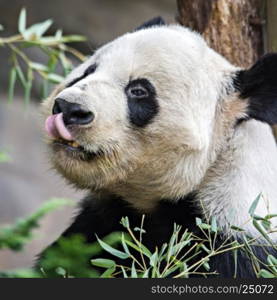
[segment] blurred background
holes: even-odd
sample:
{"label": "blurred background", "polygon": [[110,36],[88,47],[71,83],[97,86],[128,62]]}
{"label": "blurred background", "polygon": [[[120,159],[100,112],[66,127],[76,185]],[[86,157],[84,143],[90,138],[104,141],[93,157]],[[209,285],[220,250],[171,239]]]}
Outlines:
{"label": "blurred background", "polygon": [[[87,37],[87,42],[77,43],[72,44],[77,50],[86,55],[91,55],[96,48],[120,35],[132,30],[146,21],[156,16],[162,16],[168,23],[177,22],[201,33],[211,47],[225,56],[234,64],[244,67],[248,67],[262,54],[269,51],[277,51],[277,0],[142,0],[138,1],[118,0],[56,0],[40,1],[0,0],[0,24],[5,28],[0,33],[0,37],[8,37],[18,33],[18,16],[22,7],[26,8],[28,26],[50,18],[55,22],[46,34],[54,34],[57,29],[62,29],[64,34],[79,34]],[[41,124],[39,114],[39,104],[42,99],[40,91],[40,81],[35,77],[30,102],[24,106],[22,87],[16,85],[13,103],[8,103],[9,72],[11,68],[10,51],[9,47],[0,47],[0,151],[6,151],[12,160],[0,164],[0,225],[12,223],[20,217],[25,217],[36,210],[43,203],[53,197],[60,197],[72,199],[77,202],[85,193],[72,189],[51,169],[47,159],[46,149],[42,139],[43,124]],[[21,253],[13,253],[9,251],[0,251],[0,270],[28,267],[32,265],[36,254],[60,235],[60,234],[69,223],[75,209],[71,207],[53,212],[45,217],[35,239]],[[33,61],[45,63],[45,56],[34,48],[28,50],[28,54]]]}
{"label": "blurred background", "polygon": [[[35,211],[43,202],[48,200],[52,197],[61,197],[76,200],[81,199],[84,193],[74,190],[67,185],[60,176],[51,170],[47,158],[46,149],[42,139],[42,126],[39,116],[39,109],[40,97],[35,85],[32,95],[32,101],[25,107],[22,98],[22,91],[21,87],[16,87],[16,95],[13,103],[9,104],[7,100],[8,82],[8,74],[10,66],[8,49],[0,48],[0,150],[8,151],[11,161],[0,164],[0,225],[14,222],[17,218],[26,216]],[[22,7],[26,7],[27,19],[29,25],[51,18],[54,22],[48,33],[52,34],[58,29],[62,29],[64,34],[81,34],[88,38],[89,42],[74,44],[81,52],[87,55],[91,54],[94,49],[122,34],[135,28],[145,21],[155,16],[161,15],[169,22],[173,22],[176,11],[176,2],[171,0],[149,0],[145,1],[109,0],[79,0],[37,1],[33,0],[23,1],[12,1],[0,0],[0,23],[4,28],[2,36],[10,36],[17,33],[17,22],[19,13]],[[37,231],[37,236],[22,253],[14,253],[7,251],[0,251],[0,270],[27,267],[33,264],[34,255],[38,253],[58,236],[70,222],[74,208],[70,207],[51,213],[43,219],[42,227]],[[44,59],[40,52],[33,51],[31,54],[35,61],[43,61]]]}

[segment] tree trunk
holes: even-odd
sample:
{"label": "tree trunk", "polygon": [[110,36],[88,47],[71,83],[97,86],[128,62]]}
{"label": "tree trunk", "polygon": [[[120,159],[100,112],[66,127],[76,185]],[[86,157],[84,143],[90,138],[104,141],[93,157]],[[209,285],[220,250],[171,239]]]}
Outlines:
{"label": "tree trunk", "polygon": [[263,38],[264,24],[263,17],[265,10],[265,0],[177,0],[178,10],[177,20],[183,25],[191,28],[196,31],[200,32],[211,47],[224,56],[234,64],[243,67],[248,67],[264,53]]}

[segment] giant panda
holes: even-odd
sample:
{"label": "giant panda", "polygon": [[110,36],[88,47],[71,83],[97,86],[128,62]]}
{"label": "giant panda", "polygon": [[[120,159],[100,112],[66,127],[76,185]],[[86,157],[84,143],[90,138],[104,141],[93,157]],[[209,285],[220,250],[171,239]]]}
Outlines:
{"label": "giant panda", "polygon": [[[262,192],[263,196],[258,203],[255,214],[262,216],[277,212],[277,149],[270,125],[277,122],[277,54],[267,54],[249,69],[242,69],[233,65],[209,47],[199,34],[179,25],[166,25],[160,17],[155,19],[101,47],[89,59],[72,71],[62,84],[58,86],[43,104],[43,113],[51,161],[56,170],[73,185],[88,192],[87,197],[81,202],[80,210],[73,223],[62,235],[66,237],[77,233],[84,234],[88,243],[94,242],[97,236],[101,238],[112,232],[122,230],[120,223],[121,217],[128,216],[133,227],[141,223],[141,215],[145,215],[143,243],[152,250],[169,240],[175,223],[193,232],[199,232],[194,218],[215,218],[220,229],[219,242],[227,236],[240,240],[243,233],[262,243],[263,239],[250,220],[249,209],[254,199]],[[210,258],[211,271],[215,271],[222,277],[233,277],[235,265],[232,251]],[[244,252],[238,251],[237,277],[256,277],[250,260]],[[263,249],[257,245],[251,249],[260,260],[265,261],[268,254],[274,252],[273,248]],[[231,229],[232,224],[244,229],[242,233]],[[277,233],[272,233],[271,238],[276,241]],[[277,220],[272,219],[273,227]]]}

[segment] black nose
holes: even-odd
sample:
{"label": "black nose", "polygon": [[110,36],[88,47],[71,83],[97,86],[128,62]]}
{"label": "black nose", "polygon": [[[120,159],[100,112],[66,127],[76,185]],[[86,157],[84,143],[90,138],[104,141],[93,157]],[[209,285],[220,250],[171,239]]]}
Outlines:
{"label": "black nose", "polygon": [[84,125],[88,124],[92,122],[94,118],[94,114],[90,111],[79,104],[69,102],[61,98],[57,98],[53,107],[52,113],[54,114],[63,113],[63,120],[66,126],[67,125],[75,124],[80,125]]}

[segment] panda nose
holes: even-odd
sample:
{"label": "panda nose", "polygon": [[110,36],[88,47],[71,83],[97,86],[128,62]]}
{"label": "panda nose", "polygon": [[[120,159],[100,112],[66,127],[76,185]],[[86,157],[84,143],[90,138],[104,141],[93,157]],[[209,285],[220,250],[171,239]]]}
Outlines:
{"label": "panda nose", "polygon": [[90,111],[84,107],[79,104],[75,103],[69,102],[61,98],[56,98],[55,101],[52,112],[52,114],[56,114],[63,113],[63,120],[66,126],[67,125],[84,125],[88,124],[92,122],[94,118],[94,114]]}

